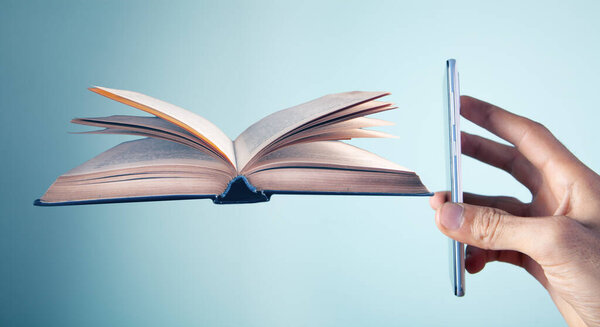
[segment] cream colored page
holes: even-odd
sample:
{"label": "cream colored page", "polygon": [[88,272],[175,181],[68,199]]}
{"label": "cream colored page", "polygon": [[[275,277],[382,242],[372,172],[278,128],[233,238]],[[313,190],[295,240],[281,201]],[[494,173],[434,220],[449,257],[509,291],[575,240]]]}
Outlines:
{"label": "cream colored page", "polygon": [[332,113],[321,117],[302,126],[298,129],[303,130],[319,127],[327,125],[337,124],[341,122],[346,121],[360,117],[367,116],[375,113],[395,109],[398,107],[392,107],[392,103],[377,101],[370,101],[341,110]]}
{"label": "cream colored page", "polygon": [[70,176],[133,168],[163,165],[184,165],[197,166],[203,169],[210,168],[208,169],[226,170],[227,166],[220,160],[206,153],[194,149],[188,146],[170,141],[153,138],[146,138],[122,143],[102,153],[90,160],[62,175],[65,176]]}
{"label": "cream colored page", "polygon": [[290,108],[273,113],[247,128],[235,141],[235,146],[237,158],[237,164],[238,170],[242,170],[248,161],[262,149],[267,146],[281,136],[297,127],[323,116],[327,115],[339,110],[367,101],[387,95],[389,93],[383,92],[373,92],[356,91],[327,95],[319,98]]}
{"label": "cream colored page", "polygon": [[113,125],[123,125],[138,126],[161,130],[172,133],[191,138],[195,138],[191,133],[176,125],[157,117],[132,116],[126,115],[111,115],[113,116],[103,117],[77,118],[70,121],[76,124],[96,126],[94,123],[105,123]]}
{"label": "cream colored page", "polygon": [[396,138],[398,137],[391,134],[379,131],[359,129],[350,129],[348,130],[341,130],[328,132],[318,133],[311,135],[303,136],[291,138],[289,144],[300,143],[300,142],[304,143],[325,140],[348,140],[356,138]]}
{"label": "cream colored page", "polygon": [[[388,103],[377,101],[367,101],[367,102],[342,109],[310,121],[295,128],[279,137],[275,140],[264,147],[247,162],[243,167],[251,166],[254,161],[274,150],[293,142],[291,141],[297,140],[300,135],[313,134],[320,129],[329,128],[343,124],[344,122],[353,120],[359,118],[370,119],[359,116],[368,115],[383,110],[389,110],[394,108]],[[340,139],[348,139],[346,138],[337,138]],[[245,168],[240,171],[244,172]]]}
{"label": "cream colored page", "polygon": [[103,128],[105,129],[83,132],[77,134],[109,134],[126,135],[130,135],[142,137],[149,137],[161,139],[179,143],[193,148],[206,153],[222,160],[220,156],[213,152],[213,150],[207,148],[199,144],[184,138],[174,135],[160,131],[154,131],[150,134],[147,130],[141,129],[137,129],[133,128],[129,129]]}
{"label": "cream colored page", "polygon": [[359,148],[339,141],[318,141],[316,142],[295,144],[287,146],[272,152],[255,162],[248,170],[248,174],[263,169],[281,167],[326,167],[349,168],[363,168],[369,170],[398,171],[413,172],[413,171],[365,150]]}
{"label": "cream colored page", "polygon": [[115,100],[119,101],[163,118],[183,128],[189,132],[202,139],[207,143],[214,146],[219,151],[235,166],[236,158],[233,143],[218,127],[206,119],[192,112],[161,100],[139,93],[131,91],[113,89],[102,87],[96,87],[91,90]]}
{"label": "cream colored page", "polygon": [[[155,137],[172,140],[178,142],[197,148],[204,151],[209,151],[216,156],[223,157],[217,151],[201,140],[185,130],[158,117],[145,117],[135,116],[113,115],[115,116],[90,118],[78,118],[71,120],[72,123],[105,128],[104,130],[99,130],[79,133],[84,134],[123,134],[140,135],[146,137]],[[126,132],[131,131],[132,133]]]}
{"label": "cream colored page", "polygon": [[[286,147],[292,144],[305,143],[332,140],[350,140],[354,138],[396,138],[398,137],[384,132],[371,130],[365,130],[360,128],[358,129],[352,129],[328,131],[324,131],[307,134],[302,134],[294,135],[290,137],[284,138],[282,142],[278,143],[270,148],[269,153],[283,147]],[[248,165],[251,167],[255,161],[253,161]]]}
{"label": "cream colored page", "polygon": [[391,126],[395,124],[389,121],[373,118],[361,117],[353,118],[348,120],[316,127],[310,129],[314,130],[338,130],[343,129],[366,128],[372,127]]}
{"label": "cream colored page", "polygon": [[288,139],[311,136],[326,133],[337,131],[359,129],[373,127],[388,126],[393,125],[393,123],[386,121],[378,119],[359,117],[346,121],[330,124],[326,124],[312,127],[293,134],[287,137],[283,138],[282,143],[286,143]]}

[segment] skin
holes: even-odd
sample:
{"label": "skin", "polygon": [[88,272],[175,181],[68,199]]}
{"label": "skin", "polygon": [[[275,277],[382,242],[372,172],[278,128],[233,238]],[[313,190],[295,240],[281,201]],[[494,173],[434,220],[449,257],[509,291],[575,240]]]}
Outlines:
{"label": "skin", "polygon": [[569,326],[600,326],[600,176],[581,162],[542,125],[536,122],[501,109],[493,105],[465,95],[461,99],[461,115],[510,143],[506,145],[478,136],[462,132],[462,154],[506,171],[531,191],[532,199],[531,203],[524,203],[512,197],[500,196],[486,196],[464,193],[464,204],[449,204],[449,192],[437,192],[430,202],[432,208],[436,210],[435,219],[438,228],[449,237],[467,244],[465,264],[468,271],[473,274],[481,271],[488,262],[501,261],[522,267],[544,286]]}

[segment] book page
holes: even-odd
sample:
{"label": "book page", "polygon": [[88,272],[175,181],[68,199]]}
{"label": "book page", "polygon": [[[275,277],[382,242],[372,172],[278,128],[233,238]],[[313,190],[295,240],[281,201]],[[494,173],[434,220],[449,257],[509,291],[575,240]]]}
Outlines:
{"label": "book page", "polygon": [[[344,121],[328,124],[322,124],[296,132],[273,143],[268,147],[270,152],[289,144],[298,143],[298,140],[304,140],[304,142],[318,140],[345,140],[353,138],[364,138],[377,137],[396,138],[396,136],[378,131],[368,130],[362,128],[394,125],[394,123],[378,119],[362,117],[359,117]],[[318,137],[328,135],[321,139]]]}
{"label": "book page", "polygon": [[259,190],[275,193],[337,194],[370,195],[428,195],[429,192],[415,173],[402,173],[369,171],[311,168],[307,167],[299,168],[289,168],[264,170],[254,173],[248,177],[249,182]]}
{"label": "book page", "polygon": [[122,134],[137,135],[147,137],[154,137],[166,139],[188,145],[203,151],[208,151],[221,158],[225,161],[228,161],[212,147],[185,130],[158,117],[146,117],[117,115],[107,117],[85,118],[77,118],[72,120],[71,123],[105,128],[104,130],[100,130],[84,132],[78,132],[78,134]]}
{"label": "book page", "polygon": [[390,110],[397,109],[392,103],[377,101],[370,101],[328,114],[301,126],[293,132],[300,132],[305,130],[327,125],[335,124],[352,119]]}
{"label": "book page", "polygon": [[362,117],[358,117],[347,120],[334,123],[323,124],[318,126],[314,126],[314,127],[310,129],[311,133],[318,130],[325,130],[330,131],[348,129],[363,128],[374,127],[387,126],[391,126],[395,124],[394,122],[373,118]]}
{"label": "book page", "polygon": [[155,98],[139,93],[130,91],[113,89],[102,87],[95,87],[89,89],[94,92],[152,114],[168,121],[186,130],[202,140],[224,156],[234,167],[236,162],[235,153],[232,141],[215,125],[201,116],[182,108]]}
{"label": "book page", "polygon": [[166,140],[182,144],[206,153],[212,155],[213,157],[222,159],[218,154],[214,153],[212,149],[204,147],[203,145],[196,143],[198,141],[191,141],[187,139],[160,131],[156,131],[148,132],[148,130],[131,128],[129,129],[103,128],[105,129],[82,132],[78,132],[77,134],[101,134],[124,135],[129,135],[143,137],[149,137]]}
{"label": "book page", "polygon": [[157,130],[161,130],[167,132],[179,135],[186,138],[191,139],[197,142],[197,138],[189,132],[178,126],[158,117],[142,116],[116,115],[102,117],[75,118],[71,120],[71,123],[92,126],[108,126],[117,128],[117,124],[120,128],[120,125],[145,127]]}
{"label": "book page", "polygon": [[230,181],[236,174],[232,166],[212,155],[175,142],[153,138],[145,138],[119,144],[57,178],[40,200],[48,203],[57,202],[154,196],[185,194],[219,194],[224,191]]}
{"label": "book page", "polygon": [[305,103],[273,113],[250,126],[236,138],[235,143],[238,170],[242,170],[244,167],[260,150],[276,140],[281,136],[304,124],[342,109],[346,108],[387,95],[389,93],[383,92],[371,92],[356,91],[350,92],[327,95]]}
{"label": "book page", "polygon": [[279,193],[283,191],[296,192],[376,194],[425,194],[429,192],[420,179],[413,171],[387,160],[367,151],[339,141],[321,141],[317,142],[290,145],[274,151],[259,159],[253,166],[246,175],[249,181],[260,190],[270,190]]}
{"label": "book page", "polygon": [[206,169],[219,170],[232,174],[231,166],[209,154],[175,142],[153,138],[146,138],[132,141],[124,142],[102,153],[79,166],[72,169],[62,176],[70,176],[88,174],[136,168],[140,168],[144,169],[151,166],[172,165],[181,165],[194,166],[201,170]]}
{"label": "book page", "polygon": [[274,168],[291,167],[315,167],[338,168],[396,172],[400,171],[405,172],[413,172],[413,171],[365,150],[340,141],[315,141],[317,142],[295,144],[286,146],[270,153],[259,159],[248,169],[247,174],[251,174],[257,171]]}

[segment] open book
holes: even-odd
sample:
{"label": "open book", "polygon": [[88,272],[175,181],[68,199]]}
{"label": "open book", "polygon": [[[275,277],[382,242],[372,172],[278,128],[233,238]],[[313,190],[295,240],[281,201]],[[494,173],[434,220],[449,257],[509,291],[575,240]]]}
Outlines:
{"label": "open book", "polygon": [[73,123],[102,128],[87,133],[136,135],[144,138],[122,143],[58,177],[41,198],[35,201],[35,205],[57,205],[199,198],[211,198],[216,203],[246,203],[268,201],[274,193],[301,194],[397,195],[431,195],[415,172],[361,149],[340,141],[355,138],[390,137],[387,133],[363,128],[391,125],[387,121],[363,117],[396,108],[390,103],[375,100],[390,94],[385,92],[364,92],[360,91],[332,94],[274,113],[251,125],[232,142],[218,127],[195,113],[157,99],[135,92],[94,86],[91,91],[149,113],[155,116],[132,116],[118,115],[106,117],[72,119]]}

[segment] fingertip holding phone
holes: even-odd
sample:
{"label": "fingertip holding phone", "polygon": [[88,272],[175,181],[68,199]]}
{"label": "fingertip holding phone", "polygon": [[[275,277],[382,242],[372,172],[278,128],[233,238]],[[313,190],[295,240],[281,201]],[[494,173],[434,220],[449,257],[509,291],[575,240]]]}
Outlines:
{"label": "fingertip holding phone", "polygon": [[[446,61],[446,74],[445,79],[446,89],[444,93],[446,99],[445,103],[447,120],[446,125],[448,139],[447,143],[448,155],[447,153],[448,181],[450,182],[451,198],[451,202],[462,203],[463,199],[461,171],[461,149],[460,118],[460,91],[459,76],[455,59],[450,59]],[[461,297],[465,295],[465,281],[464,244],[460,242],[450,239],[449,251],[450,267],[450,276],[455,296]]]}

